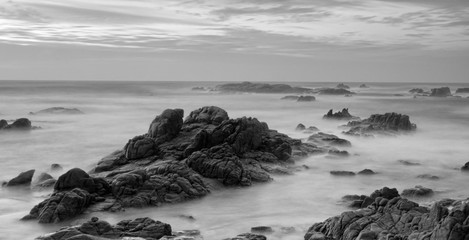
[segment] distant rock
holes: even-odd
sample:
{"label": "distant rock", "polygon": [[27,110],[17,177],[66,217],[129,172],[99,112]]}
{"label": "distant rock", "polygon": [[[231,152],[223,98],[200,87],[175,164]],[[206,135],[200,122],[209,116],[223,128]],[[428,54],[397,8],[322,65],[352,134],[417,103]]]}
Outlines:
{"label": "distant rock", "polygon": [[244,82],[240,83],[232,83],[219,85],[215,87],[215,90],[223,92],[235,92],[258,93],[304,93],[311,92],[311,89],[307,88],[297,87],[293,87],[289,85],[285,84],[275,84],[259,83]]}
{"label": "distant rock", "polygon": [[336,176],[354,176],[357,175],[353,172],[349,171],[339,171],[333,170],[335,171],[330,171],[330,174]]}
{"label": "distant rock", "polygon": [[458,88],[456,91],[456,93],[469,93],[469,88]]}
{"label": "distant rock", "polygon": [[53,178],[50,174],[44,172],[42,173],[38,176],[36,180],[38,182],[42,182],[50,179],[54,179]]}
{"label": "distant rock", "polygon": [[416,94],[414,93],[420,94],[424,93],[424,90],[421,88],[414,88],[408,91],[411,93],[413,93]]}
{"label": "distant rock", "polygon": [[300,123],[300,125],[299,123],[295,129],[297,131],[304,131],[306,129],[305,125],[304,125]]}
{"label": "distant rock", "polygon": [[308,142],[312,142],[316,144],[323,145],[342,146],[349,147],[351,146],[351,142],[345,139],[340,138],[335,135],[331,134],[327,134],[322,132],[319,132],[308,137]]}
{"label": "distant rock", "polygon": [[308,134],[317,132],[320,130],[316,127],[314,126],[310,126],[304,130],[304,133],[308,133]]}
{"label": "distant rock", "polygon": [[171,226],[168,224],[148,218],[137,218],[133,220],[124,220],[119,222],[115,225],[112,225],[105,221],[100,220],[95,216],[88,221],[80,225],[63,228],[54,233],[36,238],[39,240],[94,240],[103,239],[101,240],[110,239],[143,239],[159,239],[165,236],[172,236],[172,231]]}
{"label": "distant rock", "polygon": [[297,100],[297,102],[309,102],[314,101],[317,99],[313,96],[299,96]]}
{"label": "distant rock", "polygon": [[359,175],[373,175],[377,173],[370,169],[365,169],[357,173]]}
{"label": "distant rock", "polygon": [[357,119],[357,117],[353,116],[349,113],[348,108],[343,108],[342,111],[339,111],[335,113],[333,113],[333,109],[330,109],[327,114],[326,114],[322,117],[325,119],[329,119],[344,120]]}
{"label": "distant rock", "polygon": [[409,166],[417,166],[422,164],[419,163],[411,160],[407,160],[401,159],[402,160],[398,160],[398,162],[404,165]]}
{"label": "distant rock", "polygon": [[469,162],[467,162],[463,167],[462,165],[461,170],[464,171],[469,171]]}
{"label": "distant rock", "polygon": [[212,88],[204,87],[194,87],[193,86],[192,91],[210,91],[211,89]]}
{"label": "distant rock", "polygon": [[319,90],[319,93],[325,95],[342,95],[355,94],[355,93],[345,89],[339,88],[324,88]]}
{"label": "distant rock", "polygon": [[289,96],[285,96],[280,99],[283,100],[292,100],[297,101],[299,98],[299,96],[293,95],[287,95]]}
{"label": "distant rock", "polygon": [[52,107],[50,108],[44,109],[36,112],[32,112],[28,113],[31,115],[50,114],[68,114],[72,115],[77,114],[83,114],[85,113],[76,108],[72,108],[56,107]]}
{"label": "distant rock", "polygon": [[0,121],[0,130],[8,126],[8,122],[6,120],[2,119]]}
{"label": "distant rock", "polygon": [[432,189],[428,188],[419,185],[412,188],[406,189],[402,191],[401,195],[407,197],[428,197],[433,195],[434,193]]}
{"label": "distant rock", "polygon": [[376,190],[371,194],[369,196],[361,195],[347,195],[343,197],[342,196],[342,201],[349,202],[349,207],[354,208],[365,208],[373,204],[377,205],[378,206],[382,206],[386,205],[388,200],[395,198],[400,196],[397,190],[398,189],[385,187],[384,188],[377,190]]}
{"label": "distant rock", "polygon": [[370,87],[365,84],[362,84],[358,87],[361,88],[368,88]]}
{"label": "distant rock", "polygon": [[53,171],[58,171],[63,170],[63,168],[60,164],[54,163],[52,163],[50,169]]}
{"label": "distant rock", "polygon": [[452,95],[449,87],[440,87],[442,88],[437,88],[431,89],[430,97],[445,97],[450,96]]}
{"label": "distant rock", "polygon": [[430,180],[438,180],[441,178],[439,177],[434,175],[428,174],[420,174],[422,175],[418,175],[417,178],[425,179]]}
{"label": "distant rock", "polygon": [[30,185],[35,171],[34,169],[28,171],[20,173],[18,176],[12,179],[5,184],[8,188],[9,187],[24,185]]}
{"label": "distant rock", "polygon": [[0,120],[0,130],[12,130],[25,131],[39,128],[37,127],[33,127],[30,120],[26,118],[22,118],[15,120],[13,123],[9,124],[8,123],[6,120]]}
{"label": "distant rock", "polygon": [[349,122],[346,126],[351,128],[344,134],[355,135],[362,135],[366,136],[375,133],[387,134],[392,133],[403,132],[407,132],[412,131],[416,129],[416,124],[410,122],[409,116],[401,114],[395,113],[386,113],[384,114],[376,114],[372,115],[368,118],[360,121],[353,121]]}
{"label": "distant rock", "polygon": [[244,234],[240,234],[233,238],[227,238],[222,240],[268,240],[266,239],[268,238],[263,235],[251,233],[242,233]]}
{"label": "distant rock", "polygon": [[342,83],[341,83],[337,85],[336,88],[341,89],[350,89],[350,87],[349,86]]}
{"label": "distant rock", "polygon": [[266,234],[274,232],[272,228],[273,227],[267,226],[255,226],[257,227],[252,227],[251,230],[252,233],[257,233]]}

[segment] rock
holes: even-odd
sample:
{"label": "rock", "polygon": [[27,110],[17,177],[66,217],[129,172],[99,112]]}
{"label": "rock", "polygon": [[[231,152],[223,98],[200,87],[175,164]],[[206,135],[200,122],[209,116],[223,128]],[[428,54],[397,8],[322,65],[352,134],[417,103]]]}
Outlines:
{"label": "rock", "polygon": [[432,189],[426,188],[422,186],[418,185],[413,188],[406,189],[402,191],[401,195],[407,197],[425,197],[432,196],[434,193]]}
{"label": "rock", "polygon": [[342,95],[351,94],[355,94],[355,93],[345,89],[337,88],[324,88],[319,90],[319,93],[325,95]]}
{"label": "rock", "polygon": [[458,88],[456,91],[456,93],[469,93],[469,88]]}
{"label": "rock", "polygon": [[36,112],[32,112],[28,113],[31,115],[50,114],[72,114],[70,115],[79,114],[83,114],[85,113],[76,108],[72,108],[56,107],[52,107],[50,108],[44,109]]}
{"label": "rock", "polygon": [[38,181],[38,182],[34,184],[33,189],[38,190],[42,190],[50,188],[53,188],[57,180],[52,178],[50,179],[45,180],[41,181]]}
{"label": "rock", "polygon": [[304,125],[300,123],[300,125],[299,123],[295,129],[297,131],[304,131],[306,129],[305,125]]}
{"label": "rock", "polygon": [[274,232],[272,228],[268,226],[255,226],[257,227],[252,227],[251,230],[252,233],[256,233],[267,234]]}
{"label": "rock", "polygon": [[444,97],[451,96],[451,92],[449,87],[440,87],[442,88],[437,88],[431,89],[430,97]]}
{"label": "rock", "polygon": [[38,176],[36,180],[38,182],[42,182],[50,179],[54,179],[53,178],[50,174],[46,173],[42,172],[44,173],[42,173]]}
{"label": "rock", "polygon": [[267,240],[267,238],[263,235],[256,234],[250,233],[242,233],[244,234],[240,234],[233,238],[228,238],[223,240]]}
{"label": "rock", "polygon": [[81,213],[95,200],[94,196],[93,196],[86,191],[78,188],[68,191],[57,192],[52,194],[51,197],[43,201],[34,207],[27,216],[23,217],[22,220],[37,219],[39,223],[56,223],[68,219],[72,218]]}
{"label": "rock", "polygon": [[160,239],[164,236],[172,234],[171,226],[168,224],[148,218],[139,218],[132,220],[124,220],[119,222],[115,225],[112,225],[105,221],[101,221],[96,217],[94,217],[90,220],[80,225],[62,228],[57,232],[36,238],[40,240],[82,240],[115,239]]}
{"label": "rock", "polygon": [[464,171],[469,171],[469,162],[467,162],[463,167],[462,165],[461,170]]}
{"label": "rock", "polygon": [[184,122],[184,124],[201,123],[211,124],[218,125],[224,121],[229,119],[228,115],[226,111],[218,107],[214,106],[207,106],[191,112]]}
{"label": "rock", "polygon": [[341,83],[337,85],[336,88],[341,89],[350,89],[350,87],[349,86],[342,83]]}
{"label": "rock", "polygon": [[404,160],[400,159],[402,160],[398,160],[398,162],[404,165],[409,166],[416,166],[421,165],[420,163],[412,161],[413,160]]}
{"label": "rock", "polygon": [[330,171],[330,174],[336,176],[355,176],[356,174],[354,172],[348,171]]}
{"label": "rock", "polygon": [[322,145],[341,146],[346,147],[350,147],[351,145],[350,141],[340,138],[335,135],[323,133],[324,132],[319,132],[308,137],[308,142],[312,142],[316,144]]}
{"label": "rock", "polygon": [[376,114],[372,115],[367,119],[359,121],[353,121],[349,122],[346,126],[351,128],[343,133],[353,135],[362,135],[366,136],[372,133],[376,133],[387,134],[401,132],[407,132],[412,131],[416,129],[416,124],[410,122],[409,116],[401,114],[393,113],[388,113],[384,114]]}
{"label": "rock", "polygon": [[310,126],[304,130],[304,133],[314,133],[319,131],[319,130],[318,128],[313,126]]}
{"label": "rock", "polygon": [[195,91],[209,91],[210,89],[211,88],[201,87],[194,87],[190,90]]}
{"label": "rock", "polygon": [[314,101],[317,99],[313,96],[299,96],[299,99],[298,97],[297,102],[309,102]]}
{"label": "rock", "polygon": [[60,164],[54,163],[53,165],[52,163],[50,169],[53,171],[59,171],[63,170],[63,168]]}
{"label": "rock", "polygon": [[332,155],[340,157],[345,157],[349,156],[349,153],[347,151],[343,151],[335,149],[332,149],[327,152],[331,155]]}
{"label": "rock", "polygon": [[1,127],[0,129],[5,130],[31,130],[34,128],[36,128],[31,125],[31,121],[29,119],[25,118],[21,118],[14,121],[14,122],[8,125],[4,125],[6,121],[2,121],[1,125],[3,125],[2,129]]}
{"label": "rock", "polygon": [[312,239],[313,236],[322,236],[322,239],[339,239],[344,240],[367,239],[405,239],[414,240],[435,239],[442,240],[462,240],[466,239],[469,233],[469,229],[465,227],[469,214],[469,203],[466,201],[461,201],[450,204],[452,206],[445,207],[443,203],[437,202],[430,208],[423,207],[416,203],[400,197],[395,197],[386,201],[380,200],[380,204],[371,204],[368,208],[344,212],[339,216],[332,217],[323,222],[317,223],[311,226],[304,237],[305,240]]}
{"label": "rock", "polygon": [[34,169],[28,171],[20,173],[18,176],[12,179],[6,183],[6,186],[9,187],[17,186],[22,185],[30,185],[35,171]]}
{"label": "rock", "polygon": [[357,173],[359,175],[373,175],[377,173],[370,169],[365,169]]}
{"label": "rock", "polygon": [[370,87],[365,84],[362,84],[358,87],[361,88],[368,88]]}
{"label": "rock", "polygon": [[58,179],[54,187],[54,190],[59,191],[63,191],[70,190],[76,188],[80,188],[90,193],[98,193],[101,195],[110,192],[110,187],[106,180],[102,178],[95,178],[91,177],[85,172],[81,169],[77,168],[74,168],[61,175]]}
{"label": "rock", "polygon": [[408,91],[411,93],[416,93],[420,94],[424,93],[424,90],[420,88],[414,88]]}
{"label": "rock", "polygon": [[299,96],[293,95],[287,95],[289,96],[285,96],[280,99],[283,100],[292,100],[297,101],[299,98]]}
{"label": "rock", "polygon": [[182,109],[167,109],[160,115],[155,118],[152,122],[148,131],[149,137],[153,138],[157,138],[161,141],[167,141],[172,139],[178,135],[182,127],[183,121],[183,115],[184,113]]}
{"label": "rock", "polygon": [[6,120],[2,119],[0,121],[0,130],[8,126],[8,122]]}
{"label": "rock", "polygon": [[439,177],[434,175],[428,174],[420,174],[422,175],[418,175],[417,178],[425,179],[430,180],[438,180],[441,178]]}
{"label": "rock", "polygon": [[129,140],[125,147],[124,146],[125,152],[125,158],[129,160],[132,160],[139,159],[155,155],[157,154],[159,150],[157,146],[158,145],[154,139],[152,138],[147,137],[144,135],[140,136],[137,136]]}
{"label": "rock", "polygon": [[215,87],[215,90],[223,92],[236,92],[257,93],[306,93],[312,91],[309,88],[295,87],[285,84],[273,84],[259,83],[243,82],[241,83],[232,83],[219,85]]}
{"label": "rock", "polygon": [[353,116],[348,112],[348,108],[345,108],[341,110],[343,111],[339,111],[335,113],[334,114],[332,109],[331,108],[328,112],[328,113],[323,116],[324,119],[329,119],[344,120],[357,119],[357,117]]}

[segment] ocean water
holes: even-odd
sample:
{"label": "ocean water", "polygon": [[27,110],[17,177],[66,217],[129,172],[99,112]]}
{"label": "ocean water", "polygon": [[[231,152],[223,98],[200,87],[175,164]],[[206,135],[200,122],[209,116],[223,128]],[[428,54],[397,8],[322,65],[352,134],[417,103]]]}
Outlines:
{"label": "ocean water", "polygon": [[[94,213],[60,224],[41,225],[33,221],[26,222],[18,221],[36,204],[44,199],[51,191],[32,191],[26,188],[12,189],[0,188],[0,239],[33,239],[39,235],[58,230],[61,226],[80,223],[94,215],[114,223],[120,220],[146,216],[171,224],[174,230],[199,229],[206,240],[221,239],[250,231],[250,227],[262,225],[272,226],[275,231],[268,239],[302,239],[307,228],[314,223],[348,210],[340,200],[346,194],[368,194],[384,186],[395,187],[400,191],[419,184],[436,191],[433,197],[414,200],[422,204],[445,198],[468,198],[469,194],[466,183],[469,176],[458,169],[469,160],[469,98],[445,98],[413,97],[407,90],[416,87],[427,89],[444,86],[449,86],[453,92],[459,87],[469,87],[469,84],[383,83],[367,83],[368,89],[358,89],[359,83],[348,83],[358,94],[352,97],[318,95],[315,102],[299,102],[280,100],[285,94],[222,94],[214,92],[190,91],[193,86],[213,86],[219,83],[171,82],[31,82],[1,81],[0,86],[0,119],[11,120],[27,116],[34,125],[43,128],[26,133],[10,132],[0,132],[0,180],[8,180],[23,171],[36,168],[36,174],[47,172],[56,177],[71,168],[78,167],[89,170],[104,156],[124,146],[128,139],[146,132],[152,119],[166,108],[183,108],[186,116],[191,111],[204,106],[214,105],[224,108],[231,118],[251,116],[268,123],[269,127],[297,138],[306,139],[309,134],[293,131],[298,123],[317,127],[323,132],[335,134],[352,142],[352,147],[343,149],[350,152],[352,156],[345,158],[332,158],[326,155],[316,155],[297,161],[298,165],[306,165],[310,168],[285,176],[275,176],[272,182],[249,187],[220,189],[201,199],[173,205],[140,209],[131,209],[118,213]],[[412,122],[417,124],[417,132],[391,137],[360,138],[343,135],[340,126],[346,121],[326,121],[321,118],[331,108],[335,110],[346,108],[354,115],[365,118],[374,113],[397,112],[409,115]],[[28,115],[28,113],[55,106],[79,108],[85,115]],[[332,170],[360,171],[366,167],[380,173],[372,176],[334,177],[328,173]],[[291,85],[309,87],[332,87],[338,83],[291,83]],[[427,180],[416,177],[421,174],[439,175],[440,180]],[[65,171],[50,172],[51,163],[60,163]],[[397,160],[407,160],[420,163],[416,166],[401,165]],[[188,220],[180,215],[192,215],[196,220]]]}

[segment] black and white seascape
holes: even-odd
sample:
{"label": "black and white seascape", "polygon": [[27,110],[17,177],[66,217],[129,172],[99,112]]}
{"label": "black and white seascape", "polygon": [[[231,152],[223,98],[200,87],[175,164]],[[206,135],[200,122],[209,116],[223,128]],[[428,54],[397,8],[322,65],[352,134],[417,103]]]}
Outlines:
{"label": "black and white seascape", "polygon": [[86,0],[58,1],[0,0],[0,239],[85,240],[121,239],[132,240],[402,240],[469,240],[469,67],[468,29],[469,3],[465,1],[336,1],[170,1]]}

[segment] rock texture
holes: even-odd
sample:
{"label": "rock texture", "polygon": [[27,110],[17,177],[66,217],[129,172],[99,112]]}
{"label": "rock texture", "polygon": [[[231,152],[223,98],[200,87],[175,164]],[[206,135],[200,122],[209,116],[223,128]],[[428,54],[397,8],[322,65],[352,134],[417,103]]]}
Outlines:
{"label": "rock texture", "polygon": [[324,88],[319,90],[319,93],[325,95],[346,95],[355,94],[355,93],[345,89],[341,88]]}
{"label": "rock texture", "polygon": [[148,218],[139,218],[132,220],[125,220],[118,222],[115,226],[105,221],[100,220],[96,217],[94,217],[90,220],[80,225],[63,228],[57,232],[36,238],[38,240],[87,240],[110,239],[138,239],[153,240],[162,238],[164,236],[171,236],[172,234],[171,226],[168,224]]}
{"label": "rock texture", "polygon": [[30,130],[38,128],[39,127],[33,127],[30,120],[26,118],[22,118],[15,120],[13,123],[9,124],[8,123],[6,120],[0,120],[0,130]]}
{"label": "rock texture", "polygon": [[76,108],[72,108],[56,107],[52,107],[50,108],[44,109],[36,112],[32,112],[28,113],[31,115],[50,114],[72,114],[70,115],[79,114],[83,114],[85,113]]}
{"label": "rock texture", "polygon": [[12,179],[5,184],[5,186],[10,187],[24,185],[30,185],[32,180],[33,174],[34,176],[35,170],[33,169],[28,171],[20,173],[18,176]]}
{"label": "rock texture", "polygon": [[323,145],[342,146],[349,147],[351,146],[351,142],[345,139],[340,138],[335,135],[331,134],[328,134],[321,132],[310,135],[307,141],[319,145]]}
{"label": "rock texture", "polygon": [[369,135],[373,133],[378,133],[387,134],[400,132],[404,131],[405,132],[412,131],[416,129],[416,124],[411,123],[408,115],[406,115],[395,113],[387,113],[383,114],[376,114],[372,115],[368,118],[360,121],[353,121],[349,122],[346,126],[351,128],[344,133],[351,135]]}
{"label": "rock texture", "polygon": [[437,88],[431,89],[431,91],[430,96],[435,97],[444,97],[451,96],[451,91],[449,87],[440,87],[442,88]]}
{"label": "rock texture", "polygon": [[248,186],[256,182],[265,182],[272,179],[272,174],[281,173],[288,173],[295,159],[326,150],[311,143],[303,143],[269,128],[267,124],[254,118],[243,117],[236,119],[229,119],[228,114],[221,108],[210,106],[194,110],[183,122],[183,111],[179,109],[167,109],[152,121],[147,133],[133,138],[120,150],[114,152],[102,159],[90,174],[76,168],[68,171],[59,177],[54,187],[54,192],[50,197],[34,207],[25,219],[37,219],[42,223],[57,222],[71,218],[86,211],[117,211],[132,207],[158,206],[164,204],[179,202],[202,197],[210,193],[210,183],[217,182],[222,185]]}
{"label": "rock texture", "polygon": [[357,119],[357,117],[353,116],[349,113],[348,108],[343,108],[342,110],[335,113],[334,114],[333,109],[330,109],[327,114],[324,115],[323,118],[326,119],[346,120]]}
{"label": "rock texture", "polygon": [[299,87],[293,87],[289,85],[285,84],[273,84],[259,83],[243,82],[241,83],[232,83],[219,85],[215,87],[215,90],[223,92],[236,92],[259,93],[304,93],[311,92],[311,89]]}
{"label": "rock texture", "polygon": [[456,93],[469,93],[469,88],[458,88],[456,91]]}
{"label": "rock texture", "polygon": [[461,201],[451,202],[448,207],[447,201],[436,202],[432,207],[428,208],[396,195],[397,190],[385,195],[386,192],[381,191],[379,196],[365,204],[358,210],[345,212],[338,216],[330,218],[323,222],[317,223],[311,226],[303,238],[307,240],[387,240],[391,239],[396,240],[467,240],[469,237],[469,205],[468,201]]}

